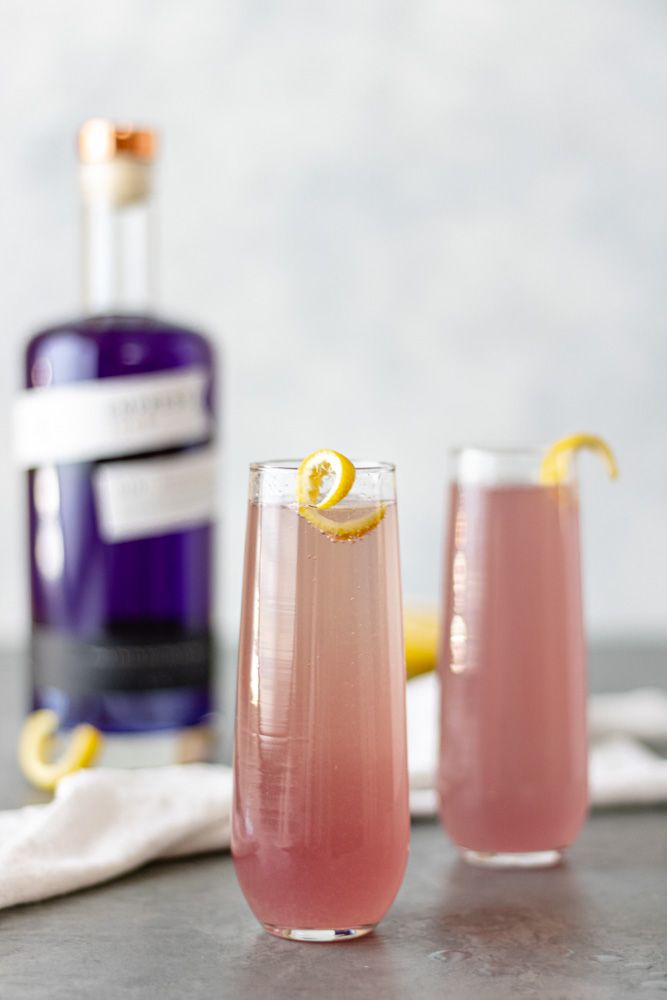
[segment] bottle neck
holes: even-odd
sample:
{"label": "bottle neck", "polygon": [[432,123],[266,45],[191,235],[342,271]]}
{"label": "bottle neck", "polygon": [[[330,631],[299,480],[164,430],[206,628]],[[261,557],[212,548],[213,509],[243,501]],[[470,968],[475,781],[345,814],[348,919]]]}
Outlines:
{"label": "bottle neck", "polygon": [[83,255],[82,291],[84,308],[89,315],[112,314],[145,314],[150,311],[153,300],[152,206],[149,190],[135,192],[128,198],[126,188],[119,191],[107,182],[100,183],[96,177],[93,184],[84,184],[83,191],[82,247]]}

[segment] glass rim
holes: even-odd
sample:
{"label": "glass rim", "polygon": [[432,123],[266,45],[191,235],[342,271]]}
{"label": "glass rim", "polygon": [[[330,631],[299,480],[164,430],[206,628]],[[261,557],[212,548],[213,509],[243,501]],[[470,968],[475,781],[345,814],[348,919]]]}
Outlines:
{"label": "glass rim", "polygon": [[474,453],[492,456],[507,457],[533,456],[542,454],[549,448],[549,444],[532,444],[503,446],[467,445],[448,447],[447,454],[452,457],[458,457],[467,453]]}
{"label": "glass rim", "polygon": [[[251,462],[249,468],[251,472],[273,471],[296,472],[303,461],[303,458],[264,460]],[[380,472],[395,473],[396,469],[395,464],[384,461],[363,459],[359,460],[351,460],[357,472]]]}
{"label": "glass rim", "polygon": [[[463,485],[474,485],[497,486],[512,484],[549,485],[543,480],[541,471],[546,457],[549,453],[549,446],[532,444],[494,447],[470,446],[448,449],[447,462],[450,481]],[[576,481],[576,463],[570,463],[565,479],[568,483]]]}

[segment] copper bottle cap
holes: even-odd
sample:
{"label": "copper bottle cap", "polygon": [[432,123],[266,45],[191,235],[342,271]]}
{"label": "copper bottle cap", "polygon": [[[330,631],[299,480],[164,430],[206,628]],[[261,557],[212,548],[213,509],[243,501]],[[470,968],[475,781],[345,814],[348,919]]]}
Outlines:
{"label": "copper bottle cap", "polygon": [[152,161],[156,153],[157,141],[157,132],[151,129],[116,123],[106,119],[91,119],[83,124],[79,131],[78,142],[79,156],[80,162],[91,164],[112,161],[119,153],[146,162]]}

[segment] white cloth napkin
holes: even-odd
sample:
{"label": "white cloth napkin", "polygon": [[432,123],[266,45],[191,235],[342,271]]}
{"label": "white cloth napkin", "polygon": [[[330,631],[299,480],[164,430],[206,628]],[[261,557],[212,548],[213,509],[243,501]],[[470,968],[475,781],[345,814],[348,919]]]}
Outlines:
{"label": "white cloth napkin", "polygon": [[591,739],[601,739],[616,735],[624,735],[638,740],[659,743],[667,743],[667,690],[656,688],[643,688],[627,692],[598,694],[591,697],[589,704],[589,732]]}
{"label": "white cloth napkin", "polygon": [[51,897],[112,879],[152,860],[223,849],[229,846],[232,793],[231,769],[223,766],[195,764],[134,770],[106,769],[85,770],[61,780],[53,802],[0,813],[0,908]]}
{"label": "white cloth napkin", "polygon": [[[81,771],[61,781],[53,802],[0,813],[0,908],[55,896],[113,879],[152,860],[225,849],[229,846],[232,799],[232,771],[223,765],[183,765],[132,770],[103,768]],[[647,804],[667,801],[667,762],[638,740],[667,741],[667,693],[658,689],[592,697],[590,708],[591,734],[590,774],[591,798],[594,805]],[[413,815],[433,815],[436,811],[435,775],[438,749],[437,684],[435,676],[429,674],[408,684],[408,718],[411,809]]]}
{"label": "white cloth napkin", "polygon": [[[623,693],[592,695],[589,701],[589,729],[590,737],[589,770],[590,798],[594,807],[667,803],[667,761],[642,742],[667,743],[667,691],[655,687]],[[411,811],[414,816],[433,816],[437,810],[437,797],[435,789],[438,751],[438,686],[435,674],[426,674],[411,681],[408,686],[407,705],[408,717]]]}

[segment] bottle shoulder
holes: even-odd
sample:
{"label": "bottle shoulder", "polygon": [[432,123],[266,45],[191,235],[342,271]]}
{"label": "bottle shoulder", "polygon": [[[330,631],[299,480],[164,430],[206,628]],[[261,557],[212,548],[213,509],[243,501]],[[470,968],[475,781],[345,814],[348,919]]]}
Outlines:
{"label": "bottle shoulder", "polygon": [[26,349],[26,385],[31,386],[60,384],[87,379],[146,373],[193,366],[213,367],[215,361],[213,344],[201,331],[154,316],[121,315],[73,319],[41,330],[30,339]]}

